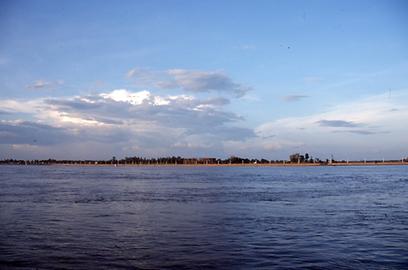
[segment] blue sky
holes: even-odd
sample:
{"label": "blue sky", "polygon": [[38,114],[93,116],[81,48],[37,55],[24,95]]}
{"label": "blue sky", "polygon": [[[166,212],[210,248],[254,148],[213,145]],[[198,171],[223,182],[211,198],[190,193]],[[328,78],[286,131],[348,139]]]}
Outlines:
{"label": "blue sky", "polygon": [[325,159],[332,154],[339,159],[398,158],[408,155],[407,133],[408,111],[408,4],[403,1],[104,1],[1,1],[0,9],[0,158],[108,158],[112,156],[141,155],[226,156],[235,155],[281,159],[294,152],[307,152]]}

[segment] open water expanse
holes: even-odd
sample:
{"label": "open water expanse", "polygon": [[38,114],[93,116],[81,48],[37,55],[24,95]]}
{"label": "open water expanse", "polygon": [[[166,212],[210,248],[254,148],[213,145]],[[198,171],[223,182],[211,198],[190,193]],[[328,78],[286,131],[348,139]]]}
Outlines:
{"label": "open water expanse", "polygon": [[43,166],[0,166],[0,269],[294,269],[408,269],[408,166],[349,167],[85,167]]}

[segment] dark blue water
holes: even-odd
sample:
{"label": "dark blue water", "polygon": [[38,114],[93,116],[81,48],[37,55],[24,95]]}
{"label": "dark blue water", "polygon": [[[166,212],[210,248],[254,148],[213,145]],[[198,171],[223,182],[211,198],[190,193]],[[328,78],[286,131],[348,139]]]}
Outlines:
{"label": "dark blue water", "polygon": [[283,269],[287,268],[330,269],[408,269],[408,166],[285,168],[259,168],[219,167],[215,168],[117,167],[0,166],[0,269],[236,269]]}

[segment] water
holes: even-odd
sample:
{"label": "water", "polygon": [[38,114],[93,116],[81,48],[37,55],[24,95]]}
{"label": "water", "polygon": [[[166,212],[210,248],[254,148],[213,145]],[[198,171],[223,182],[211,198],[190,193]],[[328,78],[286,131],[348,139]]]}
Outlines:
{"label": "water", "polygon": [[283,269],[287,268],[332,269],[408,269],[408,166],[360,167],[271,168],[215,167],[208,168],[154,167],[118,167],[0,166],[0,269],[236,269]]}

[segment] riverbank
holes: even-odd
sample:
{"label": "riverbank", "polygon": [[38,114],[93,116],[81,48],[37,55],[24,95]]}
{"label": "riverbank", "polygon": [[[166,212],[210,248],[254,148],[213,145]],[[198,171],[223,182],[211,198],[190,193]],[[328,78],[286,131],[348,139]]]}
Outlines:
{"label": "riverbank", "polygon": [[404,161],[393,162],[371,161],[362,162],[358,161],[352,161],[348,162],[322,163],[261,163],[253,164],[255,163],[231,164],[156,164],[133,164],[129,163],[123,164],[90,163],[62,163],[40,164],[16,164],[12,163],[0,164],[3,165],[9,165],[32,166],[81,166],[104,167],[310,167],[333,166],[345,166],[343,167],[352,166],[401,166],[408,165],[408,162]]}

